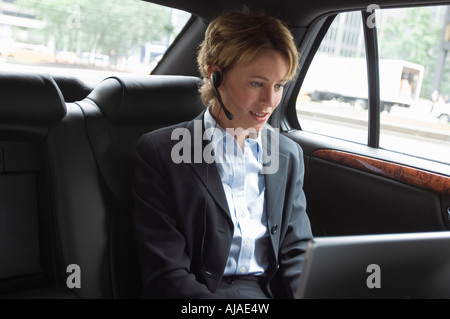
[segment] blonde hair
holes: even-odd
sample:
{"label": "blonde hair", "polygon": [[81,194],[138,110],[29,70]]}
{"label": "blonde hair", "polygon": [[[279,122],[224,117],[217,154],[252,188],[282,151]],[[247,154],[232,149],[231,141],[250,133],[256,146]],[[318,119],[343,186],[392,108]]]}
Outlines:
{"label": "blonde hair", "polygon": [[281,53],[286,59],[288,63],[288,71],[285,77],[286,80],[292,80],[296,73],[298,66],[298,52],[292,34],[285,24],[280,20],[260,10],[256,11],[252,11],[246,7],[242,7],[238,9],[225,12],[210,23],[206,31],[204,40],[200,45],[197,57],[197,61],[200,74],[203,79],[200,90],[203,103],[207,106],[212,105],[215,97],[212,86],[208,78],[208,66],[218,66],[222,72],[237,66],[249,64],[259,51],[263,49],[272,49]]}

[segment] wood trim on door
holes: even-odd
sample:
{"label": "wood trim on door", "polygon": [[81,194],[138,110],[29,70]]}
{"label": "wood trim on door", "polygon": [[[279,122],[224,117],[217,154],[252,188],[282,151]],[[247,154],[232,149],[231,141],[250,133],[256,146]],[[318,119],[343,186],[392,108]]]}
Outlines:
{"label": "wood trim on door", "polygon": [[385,177],[405,183],[409,185],[432,191],[433,192],[450,196],[450,177],[399,164],[360,155],[335,150],[325,149],[321,149],[313,152],[312,156],[319,158],[349,167]]}

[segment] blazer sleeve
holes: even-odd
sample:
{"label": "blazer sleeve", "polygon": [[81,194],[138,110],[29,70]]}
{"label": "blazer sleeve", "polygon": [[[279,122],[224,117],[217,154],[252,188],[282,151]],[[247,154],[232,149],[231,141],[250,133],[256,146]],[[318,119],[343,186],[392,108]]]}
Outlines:
{"label": "blazer sleeve", "polygon": [[285,218],[288,222],[286,234],[282,242],[279,253],[279,269],[285,292],[287,298],[295,298],[298,288],[308,242],[313,238],[310,222],[306,210],[306,198],[303,189],[304,170],[303,152],[299,145],[295,144],[296,148],[298,152],[298,156],[293,156],[288,174],[290,177],[286,194],[286,203],[292,203],[285,210]]}
{"label": "blazer sleeve", "polygon": [[197,281],[194,274],[189,273],[191,261],[185,250],[186,243],[184,237],[177,228],[177,224],[172,204],[175,199],[171,195],[171,182],[168,173],[167,164],[161,158],[162,151],[158,143],[158,139],[151,134],[147,134],[142,137],[137,146],[133,187],[135,203],[133,214],[133,221],[139,256],[143,286],[143,298],[217,298],[209,291],[205,285]]}

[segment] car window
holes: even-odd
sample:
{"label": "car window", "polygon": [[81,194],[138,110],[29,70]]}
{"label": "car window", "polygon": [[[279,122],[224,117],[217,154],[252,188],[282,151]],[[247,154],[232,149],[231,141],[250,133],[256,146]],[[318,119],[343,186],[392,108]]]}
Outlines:
{"label": "car window", "polygon": [[297,112],[301,126],[303,130],[362,143],[367,143],[368,121],[367,102],[368,96],[367,75],[363,29],[361,16],[361,12],[350,12],[337,15],[321,43],[304,80],[297,102]]}
{"label": "car window", "polygon": [[447,53],[450,47],[450,6],[434,6],[394,9],[372,10],[380,8],[375,6],[367,10],[374,13],[364,22],[361,12],[348,12],[338,14],[329,28],[312,62],[301,88],[297,103],[297,114],[302,130],[313,132],[364,144],[368,144],[368,85],[364,38],[364,28],[375,28],[378,45],[378,57],[380,112],[379,147],[390,150],[442,162],[449,163],[450,155],[450,65]]}
{"label": "car window", "polygon": [[382,106],[380,134],[380,147],[404,153],[448,163],[450,162],[450,65],[445,49],[450,43],[450,6],[421,7],[381,10],[377,24],[378,43],[380,62],[380,95]]}
{"label": "car window", "polygon": [[149,74],[164,54],[171,43],[184,26],[190,17],[188,13],[139,0],[112,0],[98,1],[80,0],[76,1],[68,0],[0,0],[0,70],[24,71],[34,71],[60,75],[75,75],[88,82],[95,84],[107,76],[118,72],[127,73]]}

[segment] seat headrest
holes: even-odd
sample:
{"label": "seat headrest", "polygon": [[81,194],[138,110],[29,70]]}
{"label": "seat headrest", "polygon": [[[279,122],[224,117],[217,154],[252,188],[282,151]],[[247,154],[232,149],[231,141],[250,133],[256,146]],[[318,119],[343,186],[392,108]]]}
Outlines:
{"label": "seat headrest", "polygon": [[198,86],[200,78],[188,76],[154,75],[146,76],[137,76],[109,77],[104,80],[89,94],[87,98],[93,101],[101,110],[106,117],[113,122],[120,123],[130,123],[135,124],[142,123],[159,123],[185,121],[193,118],[199,114],[204,108],[198,90]]}
{"label": "seat headrest", "polygon": [[65,115],[67,111],[64,99],[58,87],[53,79],[50,75],[41,74],[2,72],[0,75],[0,120],[37,121],[56,121],[62,119]]}

